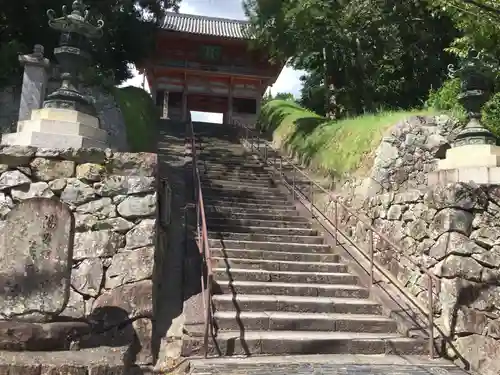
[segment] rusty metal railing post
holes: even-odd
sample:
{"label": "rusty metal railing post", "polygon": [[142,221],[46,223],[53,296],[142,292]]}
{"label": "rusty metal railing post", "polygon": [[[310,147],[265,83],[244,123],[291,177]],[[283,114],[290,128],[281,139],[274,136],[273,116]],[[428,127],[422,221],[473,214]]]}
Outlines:
{"label": "rusty metal railing post", "polygon": [[428,301],[429,317],[428,315],[429,323],[429,357],[434,360],[434,313],[433,308],[434,310],[433,295],[433,280],[431,275],[429,273],[428,278]]}
{"label": "rusty metal railing post", "polygon": [[294,201],[296,199],[295,182],[296,176],[296,172],[295,168],[293,168],[292,179],[292,192]]}
{"label": "rusty metal railing post", "polygon": [[334,230],[335,244],[335,248],[337,248],[339,244],[338,235],[338,202],[337,198],[334,198]]}
{"label": "rusty metal railing post", "polygon": [[313,218],[315,217],[314,212],[314,200],[313,202],[314,196],[313,185],[312,180],[310,180],[309,187],[309,193],[310,209],[312,217]]}
{"label": "rusty metal railing post", "polygon": [[374,235],[373,230],[369,229],[369,245],[370,265],[370,288],[372,288],[374,284]]}

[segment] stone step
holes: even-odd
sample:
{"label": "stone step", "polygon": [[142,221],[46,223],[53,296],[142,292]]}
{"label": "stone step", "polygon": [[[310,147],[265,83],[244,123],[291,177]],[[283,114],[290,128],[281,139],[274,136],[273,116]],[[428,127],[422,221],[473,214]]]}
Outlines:
{"label": "stone step", "polygon": [[227,240],[234,241],[242,241],[265,242],[279,242],[305,244],[323,244],[325,239],[321,236],[307,235],[285,235],[271,234],[249,233],[218,232],[209,231],[208,235],[210,239],[217,239],[225,241]]}
{"label": "stone step", "polygon": [[198,166],[200,166],[211,169],[217,168],[232,169],[254,169],[257,171],[263,171],[267,168],[264,164],[260,163],[249,158],[241,159],[242,160],[219,158],[221,159],[216,159],[208,160],[202,156],[198,156]]}
{"label": "stone step", "polygon": [[232,191],[250,191],[257,194],[261,195],[274,194],[272,195],[284,196],[277,187],[271,186],[260,186],[241,183],[235,184],[227,184],[215,183],[205,179],[201,181],[201,186],[205,188],[215,190]]}
{"label": "stone step", "polygon": [[243,182],[241,183],[248,182],[263,183],[267,183],[272,180],[270,173],[254,174],[250,174],[250,175],[245,172],[237,170],[234,171],[228,170],[222,172],[206,170],[200,170],[200,177],[211,179],[215,179],[234,182],[234,183]]}
{"label": "stone step", "polygon": [[220,292],[226,294],[250,294],[299,296],[322,297],[349,298],[354,298],[365,299],[369,297],[369,290],[358,285],[326,284],[298,283],[267,282],[251,281],[241,281],[215,280]]}
{"label": "stone step", "polygon": [[339,354],[320,355],[294,355],[293,357],[282,355],[219,357],[214,357],[200,360],[196,359],[190,360],[190,375],[269,375],[269,368],[272,368],[272,375],[355,375],[432,375],[471,375],[451,362],[444,359],[428,359],[428,355],[393,355],[389,354],[379,355]]}
{"label": "stone step", "polygon": [[255,178],[258,180],[269,180],[275,171],[266,169],[246,168],[236,168],[217,166],[209,166],[197,165],[200,172],[200,176],[206,176],[210,177],[219,176],[239,178],[242,178],[246,180]]}
{"label": "stone step", "polygon": [[205,176],[210,178],[214,178],[214,176],[234,177],[241,178],[247,180],[251,179],[260,180],[268,179],[272,176],[274,172],[270,170],[260,170],[245,168],[233,168],[211,167],[199,167],[200,176]]}
{"label": "stone step", "polygon": [[214,314],[219,332],[227,330],[238,330],[242,324],[245,331],[253,331],[257,330],[270,331],[321,331],[338,332],[393,333],[397,333],[397,325],[395,321],[389,318],[378,315],[360,314],[338,314],[283,312],[272,311],[264,312],[255,312],[219,311]]}
{"label": "stone step", "polygon": [[263,259],[233,258],[220,257],[212,256],[213,261],[212,266],[218,268],[230,268],[231,270],[240,268],[247,269],[271,271],[298,272],[314,272],[347,273],[347,265],[340,263],[314,262],[296,261],[282,261]]}
{"label": "stone step", "polygon": [[207,194],[211,193],[215,195],[229,196],[245,198],[261,199],[274,200],[275,198],[279,198],[276,200],[288,201],[288,197],[279,191],[277,190],[274,191],[270,189],[267,191],[260,191],[245,187],[241,187],[237,189],[229,189],[218,187],[208,186],[202,185],[203,192]]}
{"label": "stone step", "polygon": [[255,269],[233,268],[228,269],[224,268],[213,268],[214,276],[216,280],[254,281],[267,282],[276,282],[305,283],[336,284],[351,284],[355,285],[359,283],[358,277],[346,272],[334,272],[280,271],[272,271]]}
{"label": "stone step", "polygon": [[298,252],[310,251],[310,253],[317,253],[330,254],[332,250],[330,246],[325,244],[311,244],[299,243],[277,242],[255,241],[230,240],[226,239],[222,240],[218,239],[209,239],[209,246],[215,248],[219,248],[221,247],[233,249],[242,249],[265,250],[277,251]]}
{"label": "stone step", "polygon": [[[422,355],[427,352],[427,339],[414,339],[402,337],[396,333],[367,333],[345,332],[281,331],[247,331],[242,333],[238,331],[219,332],[216,338],[217,346],[223,356],[240,355],[283,355],[306,354],[377,354]],[[192,355],[203,354],[203,337],[185,341],[183,348],[183,355]],[[213,344],[210,348],[209,355],[219,355]],[[268,373],[274,373],[271,369]]]}
{"label": "stone step", "polygon": [[248,179],[243,181],[240,179],[234,179],[216,178],[204,176],[201,176],[201,180],[202,184],[209,184],[219,186],[230,186],[234,188],[238,188],[243,185],[243,186],[252,187],[263,189],[272,188],[276,188],[276,186],[271,179],[265,180],[258,180]]}
{"label": "stone step", "polygon": [[243,185],[250,186],[254,186],[258,185],[262,187],[276,187],[276,185],[272,185],[269,177],[249,176],[245,174],[236,175],[238,174],[219,174],[205,173],[200,175],[200,177],[202,184],[210,180],[225,181],[227,186],[239,186]]}
{"label": "stone step", "polygon": [[213,232],[222,233],[236,233],[240,234],[245,233],[253,233],[261,235],[267,234],[271,235],[288,236],[317,236],[318,232],[316,229],[306,228],[297,228],[289,227],[285,228],[279,227],[267,227],[259,226],[255,227],[251,226],[231,225],[224,224],[218,225],[212,225],[214,224],[208,226],[209,231]]}
{"label": "stone step", "polygon": [[241,171],[246,173],[263,174],[267,173],[268,175],[271,171],[271,169],[261,164],[253,163],[247,163],[241,164],[229,163],[225,164],[224,162],[214,163],[199,161],[197,164],[198,168],[203,170],[214,171],[232,171],[236,170]]}
{"label": "stone step", "polygon": [[206,216],[213,216],[221,217],[222,214],[226,217],[230,216],[231,218],[238,217],[256,218],[277,219],[285,219],[288,221],[296,219],[301,222],[306,219],[299,216],[298,212],[293,208],[260,208],[256,205],[254,208],[240,207],[233,207],[230,202],[225,202],[227,203],[214,206],[209,206],[205,207]]}
{"label": "stone step", "polygon": [[226,225],[231,226],[242,226],[263,227],[286,228],[311,228],[311,224],[308,222],[299,222],[279,220],[262,220],[254,219],[222,218],[210,218],[206,220],[209,227],[213,225],[216,226]]}
{"label": "stone step", "polygon": [[307,253],[297,252],[274,251],[264,250],[236,249],[215,248],[211,248],[212,256],[215,257],[240,258],[269,260],[288,261],[320,262],[326,262],[335,263],[340,260],[340,256],[336,254]]}
{"label": "stone step", "polygon": [[208,203],[215,204],[219,204],[223,205],[228,202],[233,206],[238,203],[243,207],[247,207],[251,208],[257,205],[261,208],[280,209],[286,209],[293,208],[290,202],[289,202],[284,199],[264,199],[248,197],[240,197],[228,196],[217,194],[206,194],[203,188],[204,201],[205,199]]}
{"label": "stone step", "polygon": [[235,219],[273,221],[282,221],[296,223],[310,223],[305,217],[299,216],[297,211],[293,209],[276,210],[270,209],[266,211],[261,211],[253,209],[239,208],[235,210],[228,206],[217,206],[215,207],[206,207],[206,213],[207,219],[221,219],[225,220],[229,219]]}
{"label": "stone step", "polygon": [[360,314],[367,314],[378,315],[382,314],[382,308],[380,304],[367,299],[323,297],[296,296],[280,295],[241,295],[223,294],[221,295],[213,295],[212,298],[217,311],[231,311],[235,310],[240,311],[277,311],[298,312],[321,313]]}

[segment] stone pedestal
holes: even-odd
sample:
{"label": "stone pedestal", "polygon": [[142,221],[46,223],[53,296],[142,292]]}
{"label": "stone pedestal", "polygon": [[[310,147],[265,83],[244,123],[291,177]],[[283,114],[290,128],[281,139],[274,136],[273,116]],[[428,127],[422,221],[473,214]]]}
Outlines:
{"label": "stone pedestal", "polygon": [[67,109],[44,108],[42,109],[33,110],[29,120],[19,121],[17,127],[17,133],[3,134],[1,144],[6,145],[35,146],[34,147],[63,149],[64,148],[97,148],[104,149],[108,147],[106,142],[107,138],[107,133],[103,130],[99,128],[99,118],[75,111]]}
{"label": "stone pedestal", "polygon": [[467,183],[472,182],[479,184],[500,184],[500,146],[488,144],[471,144],[452,148],[447,150],[445,159],[439,161],[437,171],[433,172],[429,175],[429,184],[431,185],[461,182]]}
{"label": "stone pedestal", "polygon": [[23,121],[29,119],[33,110],[41,107],[45,97],[45,93],[47,86],[50,63],[48,59],[44,58],[43,53],[43,46],[39,45],[35,45],[34,50],[32,54],[20,56],[19,59],[20,63],[24,66],[24,71],[21,97],[19,113],[19,121]]}

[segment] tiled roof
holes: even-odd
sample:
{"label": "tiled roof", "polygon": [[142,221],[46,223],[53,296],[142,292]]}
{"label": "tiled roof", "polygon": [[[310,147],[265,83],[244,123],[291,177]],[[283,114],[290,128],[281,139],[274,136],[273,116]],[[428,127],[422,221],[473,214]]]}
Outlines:
{"label": "tiled roof", "polygon": [[162,28],[167,30],[197,34],[239,39],[250,39],[249,26],[251,25],[247,21],[219,18],[177,13],[167,12]]}

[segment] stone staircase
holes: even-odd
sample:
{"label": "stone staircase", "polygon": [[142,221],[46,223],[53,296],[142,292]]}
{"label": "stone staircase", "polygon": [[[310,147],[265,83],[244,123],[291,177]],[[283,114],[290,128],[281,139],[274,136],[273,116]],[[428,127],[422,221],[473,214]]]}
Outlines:
{"label": "stone staircase", "polygon": [[[427,354],[427,340],[423,338],[408,338],[399,333],[397,323],[383,314],[382,305],[370,299],[369,292],[341,259],[325,241],[321,233],[314,229],[308,219],[299,215],[289,197],[281,193],[270,177],[270,171],[247,153],[235,136],[227,128],[216,131],[217,125],[195,124],[195,131],[201,141],[199,152],[199,166],[205,203],[215,282],[213,299],[216,339],[210,346],[210,355],[232,356],[237,355],[344,354]],[[192,338],[188,344],[192,347],[202,347],[202,340]]]}

